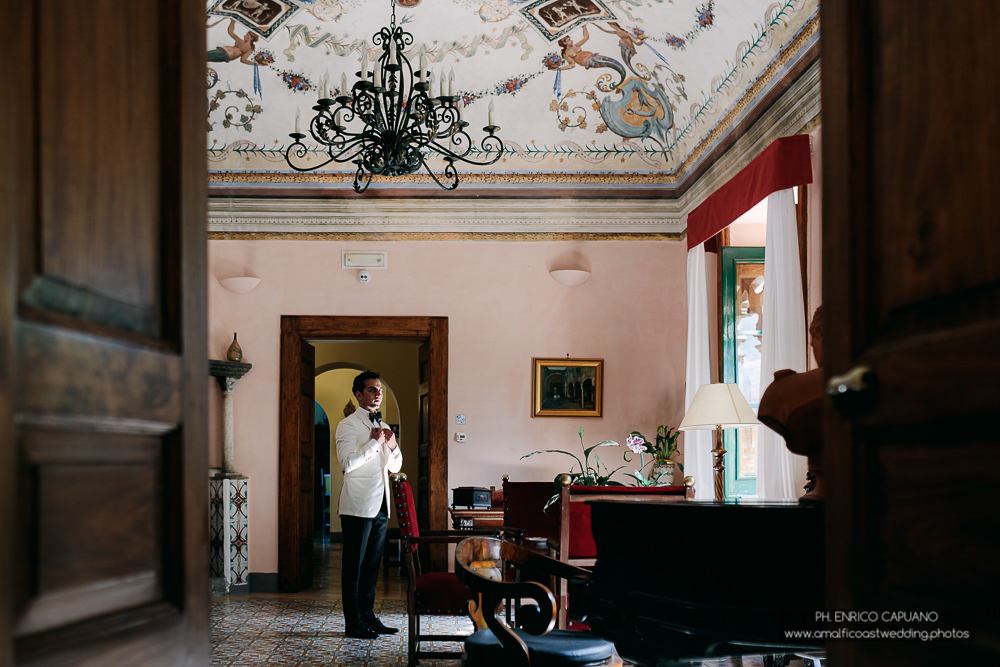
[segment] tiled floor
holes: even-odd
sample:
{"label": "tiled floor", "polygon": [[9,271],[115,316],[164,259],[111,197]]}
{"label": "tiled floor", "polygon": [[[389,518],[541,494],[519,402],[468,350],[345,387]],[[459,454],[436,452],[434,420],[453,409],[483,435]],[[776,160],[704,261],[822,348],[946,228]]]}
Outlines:
{"label": "tiled floor", "polygon": [[[394,569],[380,576],[376,612],[387,625],[400,628],[400,633],[367,640],[345,638],[339,580],[340,549],[338,545],[317,544],[315,559],[317,568],[314,587],[294,594],[259,594],[213,597],[211,618],[212,666],[239,667],[254,665],[280,665],[292,667],[345,666],[370,667],[406,666],[406,578]],[[464,617],[428,617],[427,631],[434,634],[463,633],[471,631],[471,622]],[[763,667],[762,658],[755,656],[719,661],[706,661],[702,667]],[[458,667],[458,660],[423,660],[422,665],[433,667]],[[461,650],[461,645],[442,643],[433,646],[430,650]],[[792,666],[803,664],[796,660]]]}
{"label": "tiled floor", "polygon": [[[317,543],[313,561],[317,564],[313,587],[295,594],[259,594],[213,597],[211,620],[212,644],[212,662],[213,666],[282,665],[290,667],[346,666],[379,667],[406,665],[407,650],[405,602],[407,579],[394,568],[380,575],[376,606],[376,612],[386,625],[400,628],[400,634],[380,636],[376,641],[345,638],[340,587],[340,545]],[[422,620],[422,629],[432,634],[463,634],[471,631],[472,625],[467,618],[442,616]],[[461,645],[441,642],[427,650],[461,651]],[[435,660],[432,667],[458,667],[458,660]]]}

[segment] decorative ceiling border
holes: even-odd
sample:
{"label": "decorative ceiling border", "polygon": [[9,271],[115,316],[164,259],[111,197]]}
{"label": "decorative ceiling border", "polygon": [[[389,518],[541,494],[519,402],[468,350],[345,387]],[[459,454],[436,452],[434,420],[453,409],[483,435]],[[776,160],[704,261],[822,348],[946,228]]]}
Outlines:
{"label": "decorative ceiling border", "polygon": [[816,60],[772,103],[749,128],[725,150],[679,198],[671,199],[345,199],[338,198],[296,199],[217,197],[209,198],[209,232],[212,239],[345,239],[388,240],[576,240],[645,239],[682,240],[685,236],[687,214],[744,167],[777,138],[800,133],[820,115],[820,60]]}
{"label": "decorative ceiling border", "polygon": [[546,200],[386,199],[373,200],[311,199],[307,200],[215,198],[209,202],[209,231],[223,233],[377,233],[549,233],[678,234],[684,231],[684,222],[677,200],[640,200],[618,199],[594,200]]}
{"label": "decorative ceiling border", "polygon": [[479,241],[520,242],[566,241],[663,241],[678,242],[686,239],[686,233],[644,233],[638,234],[616,233],[540,233],[536,232],[524,233],[509,232],[487,233],[465,232],[411,233],[391,233],[308,232],[298,233],[266,232],[259,233],[251,232],[232,233],[214,232],[208,235],[209,240],[280,240],[365,241]]}

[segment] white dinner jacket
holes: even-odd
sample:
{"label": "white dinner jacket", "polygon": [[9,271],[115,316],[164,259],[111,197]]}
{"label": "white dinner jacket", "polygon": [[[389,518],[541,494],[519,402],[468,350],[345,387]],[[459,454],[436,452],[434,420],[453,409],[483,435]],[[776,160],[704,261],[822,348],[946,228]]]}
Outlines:
{"label": "white dinner jacket", "polygon": [[[336,444],[337,456],[344,474],[344,483],[340,494],[338,514],[372,518],[379,513],[384,495],[391,517],[393,504],[388,479],[389,472],[397,472],[401,469],[402,455],[398,444],[393,452],[370,437],[372,425],[367,411],[359,408],[356,412],[339,423],[336,432]],[[388,428],[384,423],[379,422],[381,428]]]}

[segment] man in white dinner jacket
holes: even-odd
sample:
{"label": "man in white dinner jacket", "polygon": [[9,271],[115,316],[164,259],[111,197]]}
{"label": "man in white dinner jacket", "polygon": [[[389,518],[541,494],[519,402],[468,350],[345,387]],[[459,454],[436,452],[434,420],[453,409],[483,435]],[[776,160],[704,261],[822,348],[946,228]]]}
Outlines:
{"label": "man in white dinner jacket", "polygon": [[341,519],[344,543],[342,578],[342,588],[347,637],[373,639],[380,634],[396,633],[398,629],[385,626],[374,613],[374,600],[385,540],[387,524],[392,503],[388,474],[401,470],[402,456],[393,432],[381,420],[382,387],[379,373],[366,370],[355,378],[352,389],[359,404],[358,411],[340,422],[336,431],[337,456],[344,474],[344,481],[339,501],[339,514]]}

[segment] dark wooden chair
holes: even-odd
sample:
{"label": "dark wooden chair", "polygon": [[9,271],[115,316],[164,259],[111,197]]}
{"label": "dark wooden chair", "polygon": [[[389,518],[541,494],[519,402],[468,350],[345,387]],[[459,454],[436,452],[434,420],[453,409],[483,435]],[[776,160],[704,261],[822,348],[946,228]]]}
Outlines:
{"label": "dark wooden chair", "polygon": [[[502,495],[504,515],[503,538],[516,544],[545,553],[549,540],[559,538],[559,517],[556,505],[551,507],[547,513],[542,511],[548,501],[558,490],[553,482],[512,482],[507,475],[503,475]],[[521,615],[521,601],[515,598],[507,607],[507,624],[515,624]],[[505,574],[508,580],[515,581],[526,580],[534,575],[517,571],[516,567],[511,567]],[[547,583],[550,589],[555,590],[557,582],[552,578],[543,578],[539,583]]]}
{"label": "dark wooden chair", "polygon": [[[611,642],[582,632],[552,630],[556,617],[556,603],[552,592],[539,582],[505,582],[502,574],[511,563],[525,571],[564,578],[583,580],[589,575],[588,571],[566,564],[506,540],[484,537],[472,537],[459,542],[455,558],[455,574],[459,580],[480,596],[485,627],[466,638],[462,662],[465,667],[576,667],[600,665],[604,667],[620,667],[622,662]],[[511,598],[529,598],[538,604],[537,611],[523,620],[521,628],[513,629],[502,617],[502,609]]]}
{"label": "dark wooden chair", "polygon": [[417,522],[412,490],[404,474],[395,474],[390,476],[400,532],[400,548],[408,575],[407,609],[408,621],[408,666],[414,667],[420,658],[459,658],[462,654],[456,651],[421,651],[421,642],[462,642],[467,635],[437,635],[421,634],[420,621],[422,615],[437,615],[474,616],[475,604],[470,609],[470,601],[477,598],[467,586],[459,581],[454,573],[444,572],[422,573],[417,549],[419,544],[457,543],[471,535],[499,535],[499,530],[420,531]]}
{"label": "dark wooden chair", "polygon": [[[694,498],[693,478],[688,478],[689,483],[681,486],[635,487],[627,486],[593,486],[563,485],[559,491],[561,499],[549,509],[549,514],[555,514],[558,520],[558,537],[548,541],[549,555],[568,565],[587,567],[596,564],[597,550],[591,527],[591,511],[587,501],[603,499],[628,499],[638,502],[654,500],[662,503],[665,499],[680,501]],[[564,578],[557,585],[558,616],[557,625],[560,629],[566,629],[568,624],[567,605],[568,586]]]}
{"label": "dark wooden chair", "polygon": [[520,545],[529,545],[533,541],[540,541],[545,545],[549,539],[559,539],[559,517],[557,507],[551,507],[547,513],[543,512],[546,503],[558,490],[552,482],[512,482],[507,475],[503,475],[504,538]]}

